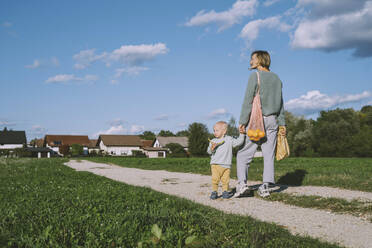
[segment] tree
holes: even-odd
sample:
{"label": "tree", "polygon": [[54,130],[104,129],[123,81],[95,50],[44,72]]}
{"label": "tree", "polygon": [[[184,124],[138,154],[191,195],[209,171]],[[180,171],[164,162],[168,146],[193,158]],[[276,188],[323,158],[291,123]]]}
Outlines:
{"label": "tree", "polygon": [[144,131],[142,135],[140,135],[141,139],[148,140],[153,140],[157,137],[156,136],[153,132],[149,131]]}
{"label": "tree", "polygon": [[208,154],[206,152],[208,147],[209,142],[208,141],[209,133],[207,128],[205,124],[199,123],[192,123],[191,125],[190,123],[188,130],[190,134],[189,137],[189,152],[194,156],[204,156]]}
{"label": "tree", "polygon": [[239,130],[237,126],[236,125],[236,121],[234,117],[231,117],[228,123],[227,133],[226,134],[233,137],[238,137],[239,135]]}
{"label": "tree", "polygon": [[161,130],[158,134],[158,136],[167,137],[175,136],[171,131],[167,130]]}
{"label": "tree", "polygon": [[170,149],[169,157],[187,157],[187,153],[182,145],[181,145],[177,143],[170,143],[165,146],[165,147]]}
{"label": "tree", "polygon": [[83,154],[83,146],[79,144],[72,144],[71,149],[71,155],[74,156],[78,156]]}
{"label": "tree", "polygon": [[310,120],[306,119],[302,116],[296,116],[289,112],[285,112],[285,116],[287,131],[287,137],[291,152],[291,156],[311,156],[315,155],[313,145],[313,129],[314,121],[310,119]]}
{"label": "tree", "polygon": [[336,110],[325,111],[321,111],[320,115],[314,125],[313,131],[314,139],[314,143],[316,150],[321,156],[340,157],[348,157],[353,155],[355,149],[359,149],[357,147],[353,147],[352,142],[353,136],[360,132],[360,121],[358,113],[351,109],[334,109]]}
{"label": "tree", "polygon": [[188,137],[190,134],[188,130],[183,130],[178,132],[177,131],[176,136],[181,137]]}
{"label": "tree", "polygon": [[372,126],[372,105],[367,105],[362,107],[360,112],[361,126]]}
{"label": "tree", "polygon": [[68,145],[64,145],[66,144],[59,146],[59,153],[60,153],[64,156],[68,156],[70,153],[70,146]]}

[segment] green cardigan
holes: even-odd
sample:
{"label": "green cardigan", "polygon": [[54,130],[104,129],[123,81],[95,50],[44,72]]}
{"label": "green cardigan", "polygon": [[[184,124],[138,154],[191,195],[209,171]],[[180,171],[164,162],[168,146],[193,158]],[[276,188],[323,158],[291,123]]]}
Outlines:
{"label": "green cardigan", "polygon": [[[284,126],[285,124],[284,112],[282,92],[282,82],[276,74],[272,72],[258,71],[260,75],[260,96],[262,108],[262,112],[264,116],[275,115],[277,116],[278,124],[280,126]],[[257,73],[255,72],[250,75],[243,103],[240,117],[239,124],[247,125],[248,124],[252,107],[253,98],[254,98],[257,87]]]}

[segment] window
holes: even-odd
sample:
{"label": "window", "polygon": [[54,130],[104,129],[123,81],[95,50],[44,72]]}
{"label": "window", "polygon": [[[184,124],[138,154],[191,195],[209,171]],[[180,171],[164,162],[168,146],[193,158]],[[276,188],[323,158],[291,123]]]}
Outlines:
{"label": "window", "polygon": [[158,152],[158,157],[163,157],[164,155],[164,153],[162,152]]}

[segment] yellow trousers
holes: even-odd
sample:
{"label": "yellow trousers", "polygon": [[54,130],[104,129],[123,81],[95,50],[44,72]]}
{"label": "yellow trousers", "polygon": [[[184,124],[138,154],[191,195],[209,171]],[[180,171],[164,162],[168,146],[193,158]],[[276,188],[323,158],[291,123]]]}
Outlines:
{"label": "yellow trousers", "polygon": [[223,192],[224,191],[228,191],[229,187],[230,175],[230,168],[225,168],[221,166],[216,164],[212,164],[211,166],[212,178],[212,190],[217,192],[219,183],[221,180]]}

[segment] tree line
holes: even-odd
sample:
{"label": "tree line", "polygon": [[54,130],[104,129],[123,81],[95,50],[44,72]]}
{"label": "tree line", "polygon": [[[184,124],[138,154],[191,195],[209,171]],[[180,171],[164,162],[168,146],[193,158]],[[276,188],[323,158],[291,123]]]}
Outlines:
{"label": "tree line", "polygon": [[[285,113],[286,124],[287,128],[287,137],[291,152],[291,156],[304,157],[372,157],[372,105],[363,106],[360,111],[356,111],[350,108],[346,109],[338,109],[325,111],[321,111],[319,117],[315,120],[306,118],[302,116],[297,116],[289,112]],[[161,130],[157,136],[187,136],[189,139],[189,147],[188,151],[191,156],[207,156],[206,152],[208,145],[208,138],[213,138],[213,134],[209,132],[205,124],[196,122],[189,125],[188,129],[178,132],[175,134],[167,130]],[[235,119],[233,117],[229,120],[227,134],[236,137],[239,133]],[[156,135],[150,131],[146,131],[140,136],[144,139],[155,139]],[[180,150],[178,146],[170,145],[176,149]]]}

